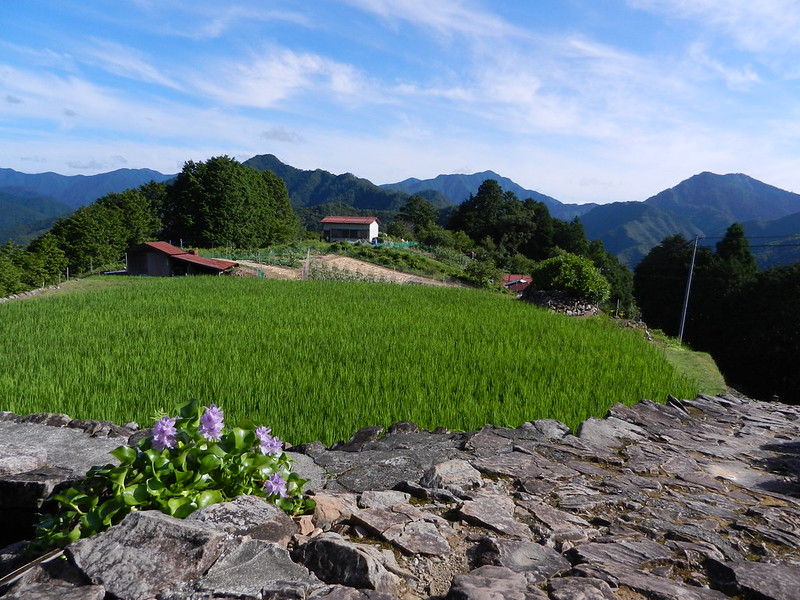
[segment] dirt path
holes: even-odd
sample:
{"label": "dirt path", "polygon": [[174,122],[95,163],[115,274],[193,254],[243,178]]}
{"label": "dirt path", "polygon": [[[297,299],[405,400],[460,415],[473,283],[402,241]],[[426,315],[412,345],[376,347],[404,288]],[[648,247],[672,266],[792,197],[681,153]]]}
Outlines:
{"label": "dirt path", "polygon": [[[457,286],[457,284],[449,283],[430,278],[405,273],[371,263],[336,254],[327,254],[310,258],[316,265],[385,280],[397,283],[443,286]],[[300,280],[302,275],[302,268],[293,268],[260,264],[255,262],[239,260],[239,264],[250,269],[259,269],[269,278]]]}

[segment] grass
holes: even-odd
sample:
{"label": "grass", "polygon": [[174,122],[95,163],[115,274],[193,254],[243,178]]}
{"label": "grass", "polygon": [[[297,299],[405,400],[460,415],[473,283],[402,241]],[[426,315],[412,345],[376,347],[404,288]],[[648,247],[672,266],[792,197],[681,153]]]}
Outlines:
{"label": "grass", "polygon": [[681,372],[686,374],[697,382],[699,393],[715,395],[728,391],[729,388],[710,354],[703,352],[694,351],[685,345],[679,343],[677,339],[668,337],[659,330],[650,330],[656,344],[664,349],[666,359]]}
{"label": "grass", "polygon": [[0,409],[17,413],[64,412],[76,418],[108,419],[119,423],[134,420],[149,426],[154,416],[193,397],[222,406],[229,421],[247,418],[271,426],[278,435],[294,443],[320,440],[327,444],[348,438],[359,427],[413,420],[428,430],[442,425],[453,430],[474,430],[488,423],[513,427],[537,418],[555,418],[574,428],[588,416],[601,416],[616,402],[631,404],[643,398],[662,401],[668,393],[685,398],[696,395],[699,383],[677,371],[660,349],[644,340],[640,333],[617,327],[606,319],[571,319],[505,297],[467,289],[328,282],[196,277],[167,279],[99,278],[70,283],[64,291],[0,305]]}

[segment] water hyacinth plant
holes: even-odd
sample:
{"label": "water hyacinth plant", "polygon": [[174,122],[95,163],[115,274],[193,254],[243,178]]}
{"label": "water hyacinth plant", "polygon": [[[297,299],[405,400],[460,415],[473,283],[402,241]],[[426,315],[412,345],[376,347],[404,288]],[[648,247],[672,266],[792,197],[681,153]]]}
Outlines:
{"label": "water hyacinth plant", "polygon": [[132,511],[156,509],[180,519],[205,506],[229,500],[244,494],[261,496],[291,514],[298,514],[313,509],[313,500],[301,497],[304,480],[291,471],[290,460],[283,451],[283,443],[268,427],[245,424],[241,427],[227,428],[224,423],[224,412],[215,405],[203,409],[195,399],[180,409],[178,416],[164,416],[155,423],[151,436],[144,438],[135,446],[121,446],[110,452],[120,464],[92,467],[83,481],[52,496],[44,507],[51,509],[42,515],[36,527],[36,535],[29,549],[29,553],[39,553],[54,547],[62,547],[78,539],[96,534],[119,522]]}

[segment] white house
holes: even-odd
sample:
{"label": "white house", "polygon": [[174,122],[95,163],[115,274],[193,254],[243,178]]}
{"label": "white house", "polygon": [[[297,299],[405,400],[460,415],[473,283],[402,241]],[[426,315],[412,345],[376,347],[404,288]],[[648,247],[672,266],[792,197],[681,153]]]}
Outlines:
{"label": "white house", "polygon": [[324,238],[331,242],[338,241],[355,241],[362,240],[370,242],[378,238],[380,221],[377,217],[370,216],[364,217],[342,216],[327,216],[321,220],[323,227],[323,234]]}

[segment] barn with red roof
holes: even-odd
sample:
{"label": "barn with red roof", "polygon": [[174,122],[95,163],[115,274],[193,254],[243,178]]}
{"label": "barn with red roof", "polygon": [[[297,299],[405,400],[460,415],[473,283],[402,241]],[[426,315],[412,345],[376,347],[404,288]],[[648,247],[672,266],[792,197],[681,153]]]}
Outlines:
{"label": "barn with red roof", "polygon": [[239,263],[228,261],[197,256],[196,251],[188,251],[174,246],[165,242],[145,242],[129,249],[127,255],[127,274],[132,275],[142,275],[162,277],[193,275],[220,275],[236,267]]}

